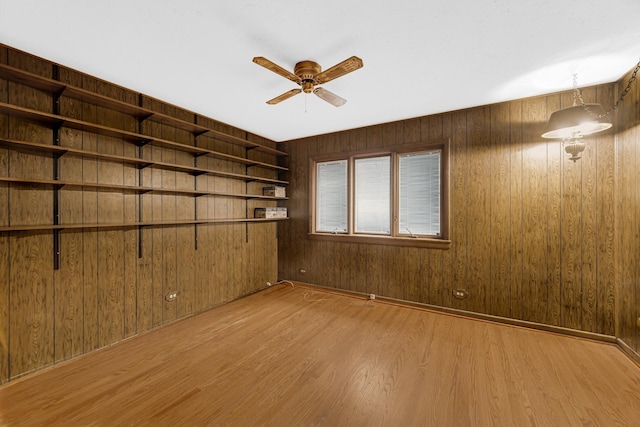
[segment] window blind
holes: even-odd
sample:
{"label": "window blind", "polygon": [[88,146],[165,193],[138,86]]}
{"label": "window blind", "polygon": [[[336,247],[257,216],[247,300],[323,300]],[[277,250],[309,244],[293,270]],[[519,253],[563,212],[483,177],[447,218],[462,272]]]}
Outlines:
{"label": "window blind", "polygon": [[342,233],[347,231],[347,160],[340,160],[338,161],[323,162],[317,164],[317,189],[316,212],[316,231],[325,232],[338,232]]}
{"label": "window blind", "polygon": [[402,155],[399,156],[399,233],[413,235],[440,235],[440,151]]}
{"label": "window blind", "polygon": [[390,234],[390,228],[390,156],[359,159],[355,159],[355,231],[365,233],[377,233]]}

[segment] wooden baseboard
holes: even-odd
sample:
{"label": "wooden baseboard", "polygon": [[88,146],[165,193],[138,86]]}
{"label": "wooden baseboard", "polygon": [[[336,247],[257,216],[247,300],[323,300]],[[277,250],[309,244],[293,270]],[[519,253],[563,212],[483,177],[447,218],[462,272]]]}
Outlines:
{"label": "wooden baseboard", "polygon": [[[533,322],[474,312],[458,309],[438,306],[375,295],[376,301],[395,304],[410,307],[429,310],[442,313],[481,320],[521,327],[529,328],[547,332],[554,333],[586,339],[594,340],[611,344],[619,344],[619,340],[614,336],[600,334]],[[337,293],[366,299],[371,298],[369,294],[333,288],[302,282],[292,282],[297,285],[320,289],[324,291]]]}
{"label": "wooden baseboard", "polygon": [[618,338],[617,340],[617,344],[618,346],[624,354],[628,357],[640,367],[640,354],[633,350],[629,345],[625,343],[622,339]]}

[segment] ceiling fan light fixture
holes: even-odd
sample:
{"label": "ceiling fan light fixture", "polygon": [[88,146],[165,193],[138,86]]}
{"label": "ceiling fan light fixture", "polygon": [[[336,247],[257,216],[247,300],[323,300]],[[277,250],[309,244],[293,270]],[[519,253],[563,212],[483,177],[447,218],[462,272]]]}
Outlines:
{"label": "ceiling fan light fixture", "polygon": [[578,105],[556,111],[551,114],[546,130],[541,136],[545,138],[561,139],[574,138],[578,136],[585,136],[602,131],[606,130],[612,127],[612,123],[605,121],[601,121],[597,118],[604,116],[604,109],[598,104],[585,104],[584,106]]}
{"label": "ceiling fan light fixture", "polygon": [[254,57],[253,62],[281,76],[286,78],[299,85],[300,89],[294,89],[284,93],[268,101],[267,104],[271,105],[275,105],[291,97],[300,93],[308,94],[313,93],[323,100],[331,104],[336,107],[340,107],[346,103],[345,99],[317,85],[323,84],[363,67],[363,61],[355,55],[345,60],[324,71],[319,64],[313,61],[307,60],[296,63],[293,73],[263,57]]}

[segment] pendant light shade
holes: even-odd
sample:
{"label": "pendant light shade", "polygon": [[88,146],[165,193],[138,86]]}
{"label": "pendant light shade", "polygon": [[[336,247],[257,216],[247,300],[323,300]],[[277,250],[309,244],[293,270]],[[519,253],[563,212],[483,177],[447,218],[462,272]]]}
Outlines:
{"label": "pendant light shade", "polygon": [[604,112],[602,108],[599,104],[585,104],[584,106],[578,105],[556,111],[550,116],[546,130],[541,136],[544,138],[554,138],[563,139],[589,135],[598,132],[603,131],[612,127],[612,123],[604,121],[599,121],[598,118],[604,116]]}

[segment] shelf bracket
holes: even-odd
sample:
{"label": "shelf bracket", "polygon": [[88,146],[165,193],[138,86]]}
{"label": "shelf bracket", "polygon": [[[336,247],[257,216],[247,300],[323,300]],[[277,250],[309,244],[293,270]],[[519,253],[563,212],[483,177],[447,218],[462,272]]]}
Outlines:
{"label": "shelf bracket", "polygon": [[[150,163],[139,163],[137,166],[140,174],[142,170],[147,168],[153,165],[153,162],[148,162]],[[142,175],[140,175],[140,183],[142,180]],[[140,149],[143,147],[137,147]]]}
{"label": "shelf bracket", "polygon": [[137,117],[139,121],[139,123],[142,123],[154,116],[154,113],[150,112],[146,114],[137,115]]}
{"label": "shelf bracket", "polygon": [[[55,228],[53,230],[53,266],[54,270],[59,270],[61,265],[61,244],[60,240],[61,236],[61,230],[57,227],[60,223],[60,190],[63,185],[54,185],[53,192],[53,224]],[[53,154],[53,178],[56,182],[60,180],[60,158],[63,153],[57,152]],[[52,129],[52,144],[55,146],[60,146],[60,128],[64,122],[62,122]],[[53,113],[60,116],[60,98],[62,91],[52,95],[53,109]],[[54,80],[59,80],[59,65],[53,64],[52,72]]]}
{"label": "shelf bracket", "polygon": [[135,145],[139,148],[141,148],[151,143],[152,141],[153,140],[142,139],[140,140],[135,142]]}
{"label": "shelf bracket", "polygon": [[[144,133],[143,130],[143,123],[154,115],[154,112],[149,112],[145,114],[137,115],[138,123],[138,132],[142,134]],[[144,96],[142,93],[138,93],[138,107],[143,108],[144,102]]]}
{"label": "shelf bracket", "polygon": [[[143,258],[143,227],[138,226],[138,257],[139,259]],[[138,208],[137,219],[139,223],[143,223],[143,200],[142,193],[138,193]],[[138,186],[143,186],[144,177],[143,170],[153,163],[148,164],[141,164],[138,168]],[[144,129],[144,125],[143,123],[150,115],[138,118],[138,133],[142,134]],[[146,144],[137,144],[137,155],[138,159],[144,159],[144,151],[143,149]],[[141,108],[143,104],[143,98],[142,94],[138,94],[138,104]]]}
{"label": "shelf bracket", "polygon": [[[199,242],[199,228],[197,222],[194,226],[194,250],[198,250]],[[205,173],[203,172],[192,172],[193,180],[193,187],[194,191],[198,191],[198,182],[197,177]],[[195,195],[193,199],[194,207],[194,220],[198,221],[198,195]],[[193,153],[193,164],[196,169],[198,166],[198,159],[205,153]],[[193,134],[193,143],[194,147],[198,147],[198,137],[201,133],[199,134],[195,132]],[[197,124],[197,115],[194,115],[194,124]]]}
{"label": "shelf bracket", "polygon": [[[60,190],[63,186],[63,184],[55,184],[53,190],[53,225],[57,227],[60,223]],[[58,228],[53,228],[53,264],[54,270],[59,270],[61,262],[60,256],[60,236],[61,230]],[[60,156],[57,152],[53,157],[53,170],[54,180],[59,180],[59,162]],[[60,131],[54,131],[54,134]]]}

